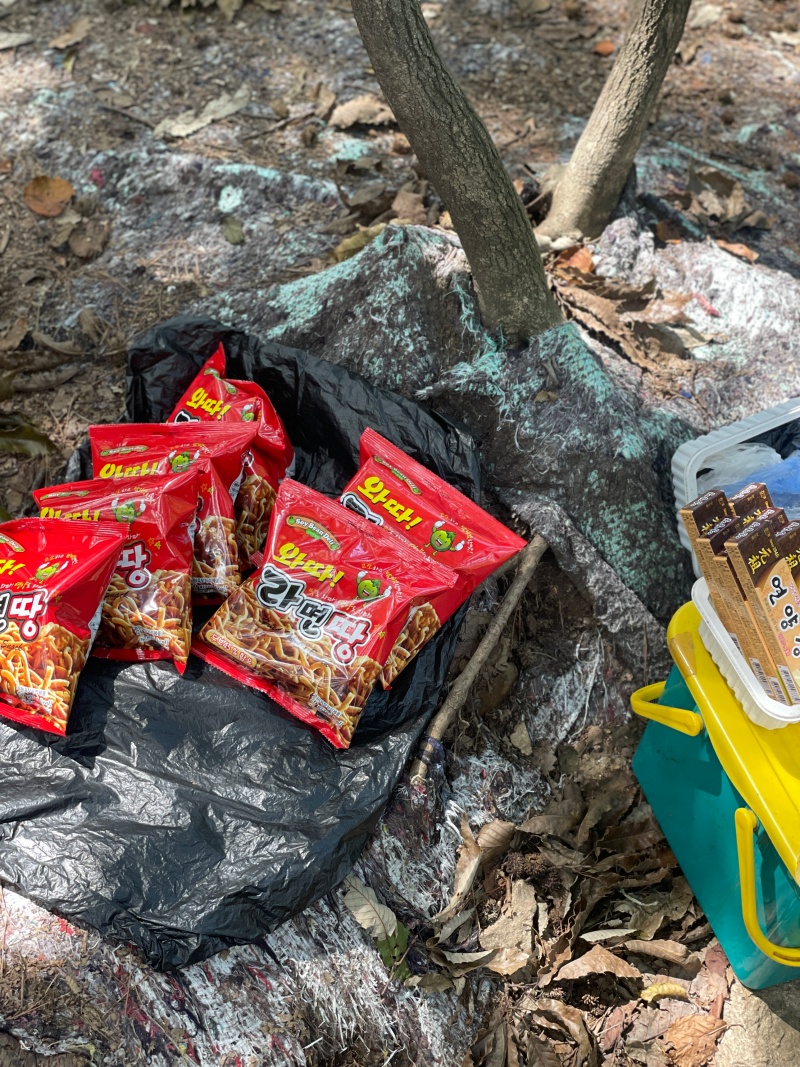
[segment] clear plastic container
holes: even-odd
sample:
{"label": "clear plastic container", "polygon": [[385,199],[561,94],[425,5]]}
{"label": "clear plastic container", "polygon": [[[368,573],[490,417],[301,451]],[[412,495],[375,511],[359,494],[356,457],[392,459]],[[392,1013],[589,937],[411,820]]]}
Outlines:
{"label": "clear plastic container", "polygon": [[718,668],[750,719],[758,725],[768,729],[777,729],[800,721],[800,705],[785,705],[767,696],[744,658],[733,643],[711,604],[705,579],[701,578],[693,585],[692,599],[701,616],[700,634],[702,641]]}
{"label": "clear plastic container", "polygon": [[[800,424],[800,399],[792,398],[772,408],[726,426],[683,444],[675,452],[672,462],[672,471],[678,532],[681,543],[687,550],[692,551],[689,537],[679,516],[680,508],[699,495],[697,481],[698,475],[708,464],[708,459],[726,448],[741,442],[752,441],[769,431],[793,422]],[[695,573],[699,578],[701,571],[692,552]]]}

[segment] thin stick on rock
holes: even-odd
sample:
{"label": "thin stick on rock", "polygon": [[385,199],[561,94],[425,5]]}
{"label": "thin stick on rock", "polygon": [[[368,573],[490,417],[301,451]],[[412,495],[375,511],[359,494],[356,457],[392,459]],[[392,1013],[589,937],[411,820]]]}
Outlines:
{"label": "thin stick on rock", "polygon": [[[520,553],[517,559],[517,572],[495,616],[470,660],[454,684],[443,704],[432,720],[424,742],[440,742],[466,700],[474,681],[498,642],[505,626],[520,600],[548,544],[538,533]],[[410,780],[415,784],[423,782],[427,775],[428,766],[423,758],[417,758],[411,767]]]}

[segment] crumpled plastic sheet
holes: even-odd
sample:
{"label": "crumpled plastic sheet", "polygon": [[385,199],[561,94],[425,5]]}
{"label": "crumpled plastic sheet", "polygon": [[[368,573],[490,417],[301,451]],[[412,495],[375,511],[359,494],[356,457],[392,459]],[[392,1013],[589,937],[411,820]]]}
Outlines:
{"label": "crumpled plastic sheet", "polygon": [[[83,673],[66,738],[55,738],[2,721],[0,727],[4,758],[0,778],[0,879],[49,909],[137,945],[155,968],[174,969],[233,944],[253,941],[323,896],[344,877],[361,851],[441,694],[464,608],[433,638],[389,692],[373,692],[350,750],[340,752],[263,696],[193,658],[182,680],[168,664],[117,665],[92,659]],[[229,356],[229,376],[254,379],[266,389],[284,422],[297,451],[296,477],[323,492],[336,494],[357,469],[359,433],[369,424],[474,499],[479,498],[479,465],[473,440],[461,426],[308,354],[259,340],[206,318],[180,316],[138,339],[129,354],[128,417],[137,421],[163,420],[200,366],[221,341]],[[71,463],[69,474],[87,473],[85,452]]]}

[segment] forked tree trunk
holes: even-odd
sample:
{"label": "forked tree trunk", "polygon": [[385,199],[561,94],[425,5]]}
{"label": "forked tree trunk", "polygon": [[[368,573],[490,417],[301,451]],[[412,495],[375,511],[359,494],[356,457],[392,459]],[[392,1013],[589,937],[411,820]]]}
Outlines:
{"label": "forked tree trunk", "polygon": [[536,232],[554,238],[574,231],[591,238],[602,231],[620,198],[643,134],[683,31],[691,0],[637,0],[638,11],[594,109],[555,190],[551,210]]}
{"label": "forked tree trunk", "polygon": [[448,209],[471,267],[484,325],[502,329],[507,344],[515,346],[563,320],[549,289],[531,225],[488,131],[447,69],[436,49],[420,9],[419,0],[351,0],[354,14],[365,46],[385,96],[414,151]]}

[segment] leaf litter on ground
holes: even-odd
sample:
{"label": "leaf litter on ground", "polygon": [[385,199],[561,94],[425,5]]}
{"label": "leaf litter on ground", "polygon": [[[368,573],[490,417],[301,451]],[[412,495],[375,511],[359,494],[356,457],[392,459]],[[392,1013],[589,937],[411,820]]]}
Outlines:
{"label": "leaf litter on ground", "polygon": [[[416,944],[425,959],[412,962],[413,975],[406,983],[426,993],[457,991],[470,975],[492,973],[502,986],[470,1054],[473,1067],[531,1067],[536,1064],[592,1067],[617,1050],[632,1064],[704,1067],[725,1027],[719,1021],[729,989],[724,955],[715,943],[702,947],[712,936],[633,776],[628,758],[621,754],[610,730],[589,729],[586,738],[549,753],[537,748],[551,795],[543,809],[516,823],[497,817],[474,827],[464,814],[452,888],[444,906],[433,918],[408,919],[412,930],[428,930]],[[377,899],[365,903],[362,892],[357,901],[372,917]],[[392,921],[385,916],[376,934],[385,933]],[[686,944],[697,933],[702,944]],[[366,914],[357,920],[369,929]]]}

